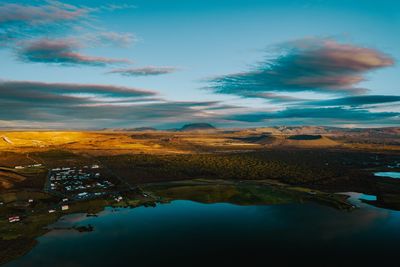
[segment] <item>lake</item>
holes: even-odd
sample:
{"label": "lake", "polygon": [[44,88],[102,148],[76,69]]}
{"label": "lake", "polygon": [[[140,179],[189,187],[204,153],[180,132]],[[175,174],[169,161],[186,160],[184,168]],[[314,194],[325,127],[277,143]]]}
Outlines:
{"label": "lake", "polygon": [[387,177],[391,178],[400,179],[400,172],[377,172],[373,174],[376,176],[383,177]]}
{"label": "lake", "polygon": [[341,211],[328,207],[312,203],[259,206],[240,206],[226,203],[206,204],[183,200],[177,200],[167,204],[161,204],[154,208],[147,207],[113,209],[108,207],[96,217],[88,217],[84,214],[73,214],[64,217],[51,227],[65,227],[94,225],[94,231],[81,233],[71,230],[54,230],[38,239],[38,245],[25,255],[5,265],[9,267],[29,266],[36,267],[50,266],[67,267],[94,266],[220,266],[244,264],[242,266],[267,266],[277,261],[281,264],[298,263],[302,262],[313,265],[326,266],[338,264],[350,264],[354,262],[358,265],[380,264],[398,259],[398,245],[400,241],[400,212],[376,208],[363,203],[358,200],[369,196],[351,193],[352,200],[361,208],[351,211]]}

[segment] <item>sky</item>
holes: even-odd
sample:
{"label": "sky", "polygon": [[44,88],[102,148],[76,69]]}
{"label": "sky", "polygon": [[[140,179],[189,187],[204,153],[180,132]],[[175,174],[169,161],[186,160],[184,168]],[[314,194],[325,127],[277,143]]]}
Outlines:
{"label": "sky", "polygon": [[396,0],[262,0],[70,0],[61,1],[27,0],[16,1],[0,0],[0,128],[24,128],[91,129],[148,127],[167,128],[179,127],[187,123],[206,122],[221,127],[246,127],[312,125],[347,127],[387,127],[400,125],[400,68],[398,62],[400,55],[400,2]]}

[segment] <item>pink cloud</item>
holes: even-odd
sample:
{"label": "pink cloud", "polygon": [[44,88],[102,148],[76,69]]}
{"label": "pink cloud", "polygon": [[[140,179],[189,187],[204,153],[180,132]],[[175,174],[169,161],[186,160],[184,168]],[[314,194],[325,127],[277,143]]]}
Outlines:
{"label": "pink cloud", "polygon": [[129,60],[123,59],[118,59],[85,55],[78,52],[79,48],[83,46],[75,39],[40,39],[32,41],[25,42],[22,47],[18,52],[20,59],[27,62],[34,62],[49,63],[65,65],[96,65],[98,66],[119,63],[129,63]]}

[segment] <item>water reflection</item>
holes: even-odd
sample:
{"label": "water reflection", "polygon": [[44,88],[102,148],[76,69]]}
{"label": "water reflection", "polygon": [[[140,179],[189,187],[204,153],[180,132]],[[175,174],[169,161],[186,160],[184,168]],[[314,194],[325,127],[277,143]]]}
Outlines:
{"label": "water reflection", "polygon": [[[167,264],[186,266],[237,263],[253,263],[260,260],[279,258],[283,264],[294,260],[312,263],[317,259],[313,256],[311,260],[309,255],[326,255],[332,263],[345,256],[361,261],[368,259],[370,263],[375,259],[385,256],[381,261],[389,259],[400,240],[400,217],[398,212],[372,207],[366,204],[358,210],[347,212],[315,204],[293,204],[241,206],[224,203],[206,204],[183,200],[159,205],[155,208],[123,208],[113,212],[109,207],[97,217],[88,217],[80,215],[69,215],[54,225],[68,227],[92,224],[95,228],[94,232],[82,233],[55,230],[39,238],[39,244],[30,253],[5,266],[11,267],[20,266],[156,266]],[[351,197],[369,197],[355,194]]]}

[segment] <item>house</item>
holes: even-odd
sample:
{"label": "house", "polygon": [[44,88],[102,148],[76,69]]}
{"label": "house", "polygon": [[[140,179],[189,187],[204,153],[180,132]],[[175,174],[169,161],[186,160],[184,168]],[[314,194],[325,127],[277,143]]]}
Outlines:
{"label": "house", "polygon": [[49,211],[48,209],[48,213],[54,213],[56,211],[54,209],[50,209]]}
{"label": "house", "polygon": [[120,196],[119,196],[114,199],[118,202],[122,201],[123,198]]}
{"label": "house", "polygon": [[15,166],[15,169],[24,169],[24,167],[22,166]]}
{"label": "house", "polygon": [[95,164],[90,167],[93,169],[98,169],[99,167],[100,166]]}
{"label": "house", "polygon": [[68,198],[63,198],[62,200],[63,202],[67,202],[68,200]]}
{"label": "house", "polygon": [[80,198],[84,198],[88,197],[88,193],[86,192],[81,192],[83,193],[78,193],[77,197]]}
{"label": "house", "polygon": [[61,208],[62,211],[68,210],[69,208],[69,206],[67,205],[62,205]]}
{"label": "house", "polygon": [[12,216],[8,218],[9,222],[11,223],[15,222],[19,222],[20,221],[20,217],[18,216]]}
{"label": "house", "polygon": [[35,201],[32,199],[28,199],[28,203],[33,203]]}

